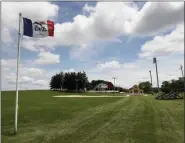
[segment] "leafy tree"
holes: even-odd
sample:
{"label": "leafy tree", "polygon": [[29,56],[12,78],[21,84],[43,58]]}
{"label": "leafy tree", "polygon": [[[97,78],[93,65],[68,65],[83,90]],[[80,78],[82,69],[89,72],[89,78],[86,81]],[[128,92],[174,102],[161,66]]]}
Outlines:
{"label": "leafy tree", "polygon": [[58,90],[59,89],[67,89],[65,90],[74,92],[77,91],[84,90],[88,84],[89,83],[88,80],[86,73],[84,71],[82,72],[77,72],[79,73],[72,72],[68,73],[70,72],[63,74],[65,73],[61,72],[60,73],[53,76],[52,77],[50,83],[50,89]]}
{"label": "leafy tree", "polygon": [[59,74],[54,75],[51,79],[50,84],[50,89],[55,89],[53,90],[61,89],[61,75]]}
{"label": "leafy tree", "polygon": [[145,81],[147,82],[143,82],[139,83],[139,88],[143,90],[145,94],[146,93],[151,93],[152,90],[151,85],[149,81]]}
{"label": "leafy tree", "polygon": [[54,86],[55,78],[54,80],[55,76],[56,75],[52,76],[50,83],[50,87],[51,91],[53,89],[55,89]]}
{"label": "leafy tree", "polygon": [[161,91],[166,93],[170,91],[170,82],[166,81],[163,81],[161,87]]}

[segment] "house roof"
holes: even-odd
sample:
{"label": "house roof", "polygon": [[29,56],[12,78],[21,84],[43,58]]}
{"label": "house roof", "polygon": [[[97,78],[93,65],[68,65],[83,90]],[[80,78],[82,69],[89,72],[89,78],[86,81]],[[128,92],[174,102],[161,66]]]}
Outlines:
{"label": "house roof", "polygon": [[95,88],[107,88],[108,86],[108,84],[104,83],[100,83],[96,85]]}

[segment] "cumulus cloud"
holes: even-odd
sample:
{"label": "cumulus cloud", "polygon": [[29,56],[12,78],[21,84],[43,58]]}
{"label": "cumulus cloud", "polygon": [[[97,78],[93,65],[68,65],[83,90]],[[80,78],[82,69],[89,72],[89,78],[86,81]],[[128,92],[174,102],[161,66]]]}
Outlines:
{"label": "cumulus cloud", "polygon": [[[30,83],[35,80],[33,79],[35,78],[33,78],[26,76],[21,76],[19,79],[19,84],[25,84]],[[16,75],[12,74],[8,74],[10,75],[6,75],[5,78],[9,84],[16,84]]]}
{"label": "cumulus cloud", "polygon": [[112,69],[117,69],[121,67],[120,63],[117,61],[111,61],[109,62],[101,63],[97,65],[99,69],[100,68],[102,70],[106,70],[111,68]]}
{"label": "cumulus cloud", "polygon": [[[183,2],[164,2],[160,3],[154,2],[148,2],[140,9],[132,2],[98,2],[95,6],[91,6],[85,5],[83,10],[89,13],[89,16],[79,14],[74,17],[72,22],[56,23],[55,26],[55,37],[51,38],[38,39],[34,39],[34,41],[29,38],[25,38],[23,43],[23,47],[29,50],[36,51],[40,51],[46,49],[53,50],[55,46],[60,45],[78,45],[78,46],[87,44],[92,41],[97,40],[110,40],[122,35],[136,35],[138,36],[156,34],[165,31],[170,27],[183,22],[184,18],[184,6]],[[16,29],[17,27],[16,22],[18,25],[18,13],[21,12],[25,15],[24,16],[34,20],[35,19],[53,19],[58,16],[58,12],[59,8],[57,5],[46,2],[28,3],[18,4],[20,3],[3,3],[2,6],[2,25],[12,29],[12,28]],[[45,43],[46,47],[43,47]]]}
{"label": "cumulus cloud", "polygon": [[155,36],[153,39],[153,40],[145,42],[145,43],[141,48],[141,53],[139,53],[139,56],[142,58],[149,58],[157,56],[157,57],[166,56],[170,54],[183,54],[184,48],[184,25],[178,25],[175,30],[173,30],[170,34],[161,36]]}
{"label": "cumulus cloud", "polygon": [[35,64],[39,64],[43,65],[50,64],[56,64],[60,63],[60,55],[56,55],[49,52],[42,52],[38,54],[39,58],[34,61]]}
{"label": "cumulus cloud", "polygon": [[[12,68],[16,68],[17,66],[17,59],[10,59],[4,60],[6,59],[1,59],[1,66],[4,68],[8,68],[6,69]],[[22,67],[22,64],[19,64],[19,67]]]}
{"label": "cumulus cloud", "polygon": [[184,6],[183,2],[147,2],[143,7],[138,13],[138,17],[131,22],[134,27],[132,31],[132,33],[140,35],[152,35],[165,30],[174,25],[179,24],[184,22]]}
{"label": "cumulus cloud", "polygon": [[[22,16],[33,20],[49,20],[47,19],[53,20],[55,21],[58,15],[58,12],[59,8],[57,5],[49,3],[50,2],[3,2],[2,5],[2,27],[4,34],[2,37],[2,41],[5,43],[9,43],[12,41],[10,40],[17,41],[17,34],[16,35],[13,33],[17,33],[18,28],[19,18],[19,13],[22,13]],[[33,39],[31,39],[27,37],[23,37],[22,44],[23,48],[25,48],[32,51],[43,51],[43,45],[47,51],[48,47],[51,51],[52,48],[51,47],[55,46],[55,44],[51,42],[48,42],[48,44],[42,42],[43,39],[38,40],[34,39],[38,43],[34,43]],[[3,46],[3,49],[8,48],[5,46]],[[43,41],[47,42],[47,38]],[[22,27],[21,30],[22,32]]]}
{"label": "cumulus cloud", "polygon": [[[22,65],[19,69],[19,88],[22,89],[28,88],[31,89],[38,89],[40,88],[45,89],[49,89],[49,84],[50,78],[57,72],[55,71],[48,71],[40,68],[28,67],[30,66],[26,64],[22,64]],[[1,75],[2,89],[5,90],[15,90],[16,78],[16,68],[11,64],[13,63],[9,61],[11,60],[3,60],[4,66],[2,66],[2,77]],[[10,65],[7,64],[10,63]]]}
{"label": "cumulus cloud", "polygon": [[69,68],[71,69],[64,69],[63,71],[64,73],[71,72],[76,72],[74,68]]}
{"label": "cumulus cloud", "polygon": [[[150,70],[152,71],[153,81],[153,86],[157,88],[156,74],[155,70],[155,66],[153,63],[152,59],[148,60],[139,59],[133,62],[128,62],[124,63],[121,67],[115,70],[114,68],[110,68],[103,71],[100,67],[87,70],[87,74],[89,78],[89,80],[98,79],[102,79],[106,80],[111,81],[113,82],[112,77],[116,77],[116,85],[119,85],[123,87],[127,87],[129,88],[133,86],[133,85],[143,81],[150,81],[149,69]],[[184,63],[183,56],[184,55],[180,56],[169,55],[171,56],[164,57],[162,60],[158,59],[158,64],[159,80],[160,86],[162,82],[162,81],[167,80],[177,79],[177,78],[181,77],[181,72],[179,69],[180,65]],[[116,62],[119,63],[119,61]]]}
{"label": "cumulus cloud", "polygon": [[12,43],[13,41],[12,37],[8,28],[3,28],[2,30],[3,36],[2,37],[2,41],[5,43]]}
{"label": "cumulus cloud", "polygon": [[19,13],[22,13],[22,16],[25,17],[35,20],[46,20],[49,18],[54,20],[58,14],[59,7],[56,5],[52,4],[48,2],[3,2],[2,5],[2,25],[3,27],[7,27],[13,29],[18,29]]}
{"label": "cumulus cloud", "polygon": [[[109,39],[110,40],[118,36],[123,35],[145,35],[156,34],[160,32],[166,31],[170,27],[183,22],[184,18],[183,14],[184,6],[182,1],[177,7],[176,3],[165,2],[163,3],[153,3],[147,2],[141,10],[138,9],[137,6],[132,3],[126,2],[98,2],[95,7],[85,5],[84,10],[89,12],[90,16],[81,15],[77,15],[77,16],[73,18],[73,22],[64,23],[60,24],[56,24],[56,29],[57,31],[56,36],[61,38],[61,43],[68,44],[80,44],[94,40],[105,40]],[[72,40],[71,37],[75,37]],[[173,18],[170,17],[173,16]]]}
{"label": "cumulus cloud", "polygon": [[43,80],[35,80],[37,81],[33,81],[32,84],[37,85],[42,85],[40,86],[44,85],[47,85],[49,83],[47,81]]}
{"label": "cumulus cloud", "polygon": [[[102,46],[97,48],[92,46],[92,42],[103,41],[115,41],[121,43],[121,41],[116,37],[123,36],[146,36],[150,35],[156,36],[151,40],[146,42],[141,47],[141,51],[137,60],[135,61],[122,64],[115,60],[106,62],[98,65],[95,69],[88,69],[87,73],[90,80],[93,79],[103,79],[111,81],[113,76],[117,76],[116,84],[124,86],[131,86],[136,83],[143,80],[149,79],[149,75],[148,70],[151,69],[155,79],[155,70],[152,64],[152,57],[157,56],[159,60],[158,64],[159,68],[159,79],[160,81],[178,77],[181,74],[178,68],[180,64],[183,64],[184,55],[182,55],[183,47],[184,46],[183,39],[184,28],[182,24],[184,20],[184,2],[162,2],[158,3],[154,2],[147,2],[140,10],[133,2],[99,2],[94,6],[85,5],[83,9],[84,13],[89,13],[87,15],[78,14],[74,17],[72,22],[56,23],[55,26],[55,37],[50,37],[39,39],[24,37],[22,41],[22,47],[30,51],[39,52],[38,58],[33,62],[37,64],[52,64],[60,62],[59,55],[55,55],[51,53],[58,45],[69,45],[73,46],[70,56],[75,58],[90,57],[88,54],[89,52],[95,55],[94,53],[101,52]],[[13,2],[4,2],[2,5],[2,27],[4,35],[2,37],[3,43],[9,43],[18,40],[14,33],[17,33],[18,27],[18,13],[21,12],[23,16],[34,20],[43,20],[50,19],[55,21],[58,15],[59,8],[57,5],[46,2],[30,2],[23,3]],[[21,64],[20,69],[20,81],[26,86],[37,88],[48,88],[50,78],[55,72],[50,72],[39,68],[31,67]],[[15,83],[16,74],[15,70],[16,64],[16,59],[1,60],[3,68],[3,75],[2,79],[3,83],[3,88],[11,88],[15,89],[15,84],[10,85],[9,83]],[[157,36],[160,32],[165,32],[170,28],[175,28],[172,33],[167,35]],[[75,71],[73,68],[63,71]],[[3,49],[7,48],[4,44]],[[154,81],[154,85],[156,85],[155,80]]]}

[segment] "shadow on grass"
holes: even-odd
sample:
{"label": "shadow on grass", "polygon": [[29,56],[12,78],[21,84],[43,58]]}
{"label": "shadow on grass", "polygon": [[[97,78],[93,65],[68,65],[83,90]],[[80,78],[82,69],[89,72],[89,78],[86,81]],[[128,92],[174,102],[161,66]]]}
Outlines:
{"label": "shadow on grass", "polygon": [[4,131],[2,129],[2,131],[1,135],[6,136],[10,136],[8,137],[12,136],[10,137],[15,136],[16,136],[16,134],[14,130],[15,129],[10,129],[12,130]]}

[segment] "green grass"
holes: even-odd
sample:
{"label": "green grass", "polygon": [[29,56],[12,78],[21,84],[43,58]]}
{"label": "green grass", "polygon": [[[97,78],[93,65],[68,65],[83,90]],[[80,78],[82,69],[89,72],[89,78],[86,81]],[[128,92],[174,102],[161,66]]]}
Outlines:
{"label": "green grass", "polygon": [[[2,143],[70,143],[184,143],[184,100],[169,100],[167,101],[155,100],[153,96],[135,96],[123,98],[52,98],[53,95],[60,95],[60,93],[49,91],[21,91],[19,98],[19,108],[18,131],[18,135],[13,135],[14,128],[14,116],[15,92],[2,92]],[[96,95],[93,93],[88,93],[91,95]]]}

